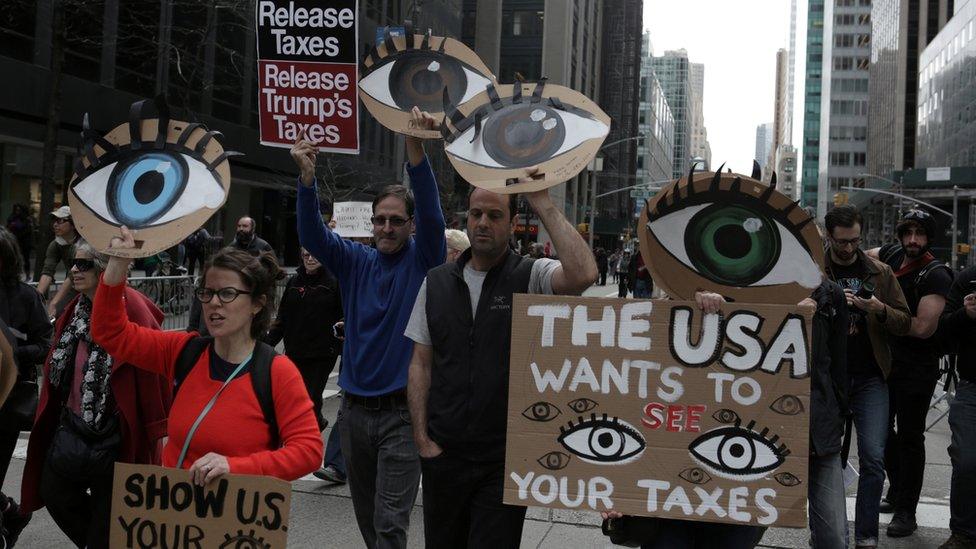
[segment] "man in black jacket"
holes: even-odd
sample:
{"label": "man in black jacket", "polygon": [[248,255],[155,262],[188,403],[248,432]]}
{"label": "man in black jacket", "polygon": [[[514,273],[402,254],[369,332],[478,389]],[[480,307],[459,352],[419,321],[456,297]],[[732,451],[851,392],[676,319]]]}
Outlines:
{"label": "man in black jacket", "polygon": [[940,323],[940,336],[950,347],[958,352],[957,364],[958,382],[955,397],[950,404],[949,423],[952,435],[949,452],[952,468],[950,495],[950,523],[951,537],[939,549],[976,549],[976,454],[973,450],[976,445],[976,267],[969,267],[956,276],[946,300],[946,305]]}
{"label": "man in black jacket", "polygon": [[409,372],[408,395],[412,424],[423,473],[425,541],[428,548],[488,547],[492,548],[519,547],[526,508],[502,504],[513,293],[578,295],[596,281],[599,273],[591,250],[551,200],[547,189],[525,196],[551,236],[561,260],[521,258],[509,246],[517,221],[515,195],[501,195],[477,188],[469,196],[467,229],[472,245],[457,261],[432,269],[421,288],[405,333],[415,344]]}
{"label": "man in black jacket", "polygon": [[271,246],[264,240],[256,235],[256,227],[255,220],[250,217],[243,217],[238,220],[235,238],[229,246],[246,251],[253,255],[257,256],[264,252],[274,252]]}

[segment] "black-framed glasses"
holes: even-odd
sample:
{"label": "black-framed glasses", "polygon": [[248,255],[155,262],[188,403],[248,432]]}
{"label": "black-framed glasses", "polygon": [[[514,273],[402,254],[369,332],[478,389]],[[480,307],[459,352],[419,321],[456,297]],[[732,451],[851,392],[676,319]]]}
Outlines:
{"label": "black-framed glasses", "polygon": [[832,241],[839,246],[843,247],[849,245],[858,246],[861,240],[860,237],[849,239],[836,239],[832,237],[831,238]]}
{"label": "black-framed glasses", "polygon": [[71,267],[75,269],[79,272],[86,272],[94,268],[95,264],[94,260],[90,259],[78,258],[72,259]]}
{"label": "black-framed glasses", "polygon": [[226,287],[218,289],[206,288],[196,288],[194,291],[195,298],[202,303],[210,303],[216,295],[221,303],[226,304],[233,302],[240,294],[246,294],[250,295],[253,292],[240,290],[233,287]]}
{"label": "black-framed glasses", "polygon": [[372,216],[370,219],[373,225],[379,227],[385,226],[388,221],[391,226],[396,228],[403,227],[406,223],[412,219],[412,217],[406,218],[395,216],[388,217],[380,215],[381,216]]}

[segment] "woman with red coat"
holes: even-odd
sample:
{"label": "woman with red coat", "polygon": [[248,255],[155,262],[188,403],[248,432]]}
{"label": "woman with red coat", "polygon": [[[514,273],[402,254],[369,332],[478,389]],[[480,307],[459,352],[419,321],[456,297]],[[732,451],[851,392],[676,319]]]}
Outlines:
{"label": "woman with red coat", "polygon": [[[190,342],[198,337],[194,332],[149,330],[127,320],[121,305],[130,259],[111,257],[94,301],[91,329],[93,339],[116,357],[180,383],[168,423],[167,441],[162,458],[163,466],[189,469],[194,482],[202,486],[226,473],[271,476],[291,481],[317,470],[322,461],[323,446],[312,405],[300,374],[292,361],[257,340],[268,330],[275,299],[275,283],[279,270],[274,256],[268,253],[256,257],[238,249],[226,248],[215,254],[205,265],[200,285],[193,294],[203,303],[203,316],[212,340],[207,340],[186,372],[178,373],[177,362]],[[256,391],[257,369],[270,376],[270,404],[273,408],[275,433],[261,406],[266,405]],[[109,250],[135,248],[134,234],[122,227],[122,238],[114,238]],[[270,357],[267,364],[261,357]]]}
{"label": "woman with red coat", "polygon": [[[170,385],[162,376],[136,368],[119,360],[92,340],[90,333],[91,313],[100,275],[106,267],[108,259],[83,240],[79,240],[69,275],[70,281],[79,295],[69,303],[57,321],[52,347],[44,366],[44,381],[34,426],[31,433],[23,476],[21,512],[28,513],[46,506],[54,521],[77,547],[107,548],[114,462],[160,464],[161,439],[166,435],[167,416],[172,399]],[[147,297],[126,287],[124,308],[130,320],[147,330],[158,330],[163,314]]]}

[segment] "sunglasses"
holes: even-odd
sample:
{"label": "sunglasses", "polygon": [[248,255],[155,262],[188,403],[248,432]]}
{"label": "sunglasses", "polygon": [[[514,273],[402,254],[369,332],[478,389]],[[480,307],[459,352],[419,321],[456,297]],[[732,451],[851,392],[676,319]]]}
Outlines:
{"label": "sunglasses", "polygon": [[76,258],[72,260],[71,266],[79,272],[86,272],[90,270],[95,266],[95,262],[91,259]]}
{"label": "sunglasses", "polygon": [[52,219],[52,223],[57,225],[58,224],[70,222],[72,221],[71,218],[59,218],[55,217]]}
{"label": "sunglasses", "polygon": [[233,287],[219,288],[221,289],[203,288],[196,288],[194,291],[195,298],[202,303],[210,303],[216,295],[221,303],[226,304],[233,302],[239,295],[244,294],[250,295],[253,292],[240,290]]}
{"label": "sunglasses", "polygon": [[402,227],[413,218],[404,218],[396,216],[391,217],[381,216],[372,216],[370,219],[373,225],[379,227],[385,226],[387,222],[393,227],[397,228]]}

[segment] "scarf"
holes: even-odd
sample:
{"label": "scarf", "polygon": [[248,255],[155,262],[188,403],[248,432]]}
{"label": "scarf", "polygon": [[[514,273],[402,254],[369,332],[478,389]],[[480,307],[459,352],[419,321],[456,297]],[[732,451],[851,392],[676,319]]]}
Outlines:
{"label": "scarf", "polygon": [[108,416],[106,412],[110,395],[109,383],[112,369],[112,359],[107,352],[91,340],[90,331],[90,321],[92,302],[87,296],[82,295],[77,302],[71,320],[66,324],[51,356],[50,379],[53,386],[64,389],[70,385],[79,341],[85,341],[89,349],[88,359],[82,370],[83,379],[81,385],[81,403],[82,420],[96,431],[101,428]]}

